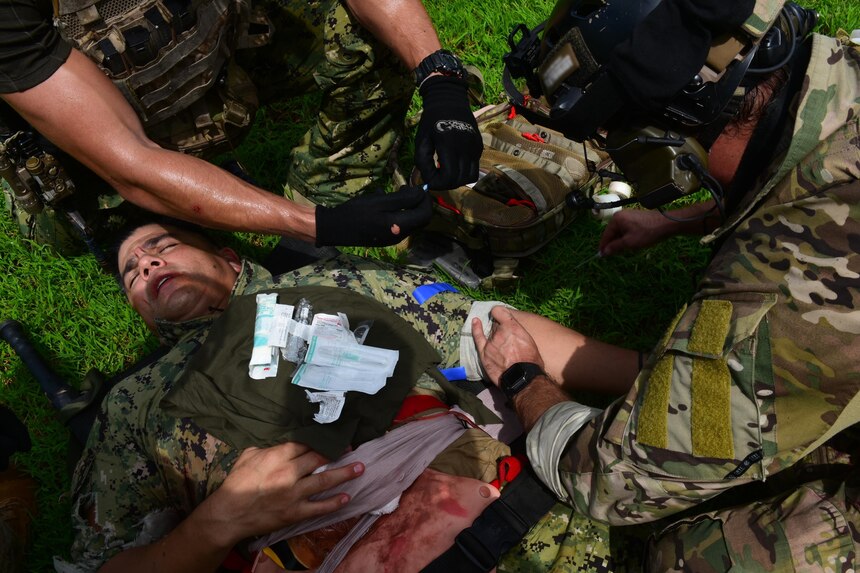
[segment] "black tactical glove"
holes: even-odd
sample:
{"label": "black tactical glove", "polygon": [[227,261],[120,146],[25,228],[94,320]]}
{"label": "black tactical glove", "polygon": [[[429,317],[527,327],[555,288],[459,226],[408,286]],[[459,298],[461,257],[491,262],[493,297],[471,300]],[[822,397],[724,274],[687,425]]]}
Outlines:
{"label": "black tactical glove", "polygon": [[[432,203],[429,195],[423,187],[402,186],[398,191],[387,194],[380,192],[353,198],[342,204],[334,207],[316,206],[317,246],[385,246],[398,243],[411,233],[427,224],[432,216]],[[396,224],[400,229],[399,234],[392,234],[391,227]]]}
{"label": "black tactical glove", "polygon": [[[425,182],[433,189],[451,189],[477,180],[479,163],[483,145],[476,121],[469,107],[466,81],[458,78],[440,75],[430,77],[424,81],[419,90],[423,100],[423,111],[417,132],[415,161]],[[434,151],[438,157],[439,167],[434,163]]]}

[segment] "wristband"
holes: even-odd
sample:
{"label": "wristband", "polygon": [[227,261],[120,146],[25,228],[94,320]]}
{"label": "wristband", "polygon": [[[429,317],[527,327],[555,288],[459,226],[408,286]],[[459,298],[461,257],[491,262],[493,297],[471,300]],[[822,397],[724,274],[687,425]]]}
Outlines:
{"label": "wristband", "polygon": [[442,75],[456,77],[461,79],[465,79],[466,73],[461,62],[457,56],[447,50],[437,50],[424,58],[413,71],[416,85],[420,87],[423,82],[433,73],[441,73]]}

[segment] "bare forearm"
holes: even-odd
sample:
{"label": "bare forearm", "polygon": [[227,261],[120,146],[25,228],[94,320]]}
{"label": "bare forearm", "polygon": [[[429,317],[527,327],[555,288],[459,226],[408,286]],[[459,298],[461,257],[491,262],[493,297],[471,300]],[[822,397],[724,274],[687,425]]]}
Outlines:
{"label": "bare forearm", "polygon": [[[306,207],[292,202],[283,197],[251,185],[223,170],[197,158],[169,151],[156,147],[140,152],[132,163],[117,176],[115,168],[109,172],[93,165],[94,170],[114,186],[122,196],[133,203],[149,210],[194,222],[205,226],[227,230],[238,230],[290,236],[312,242],[316,236],[316,227],[313,207]],[[159,165],[154,171],[147,165]]]}
{"label": "bare forearm", "polygon": [[234,544],[229,541],[216,539],[212,534],[219,529],[207,518],[204,504],[161,540],[149,545],[133,548],[118,554],[100,568],[100,573],[177,573],[188,572],[210,573],[217,570]]}
{"label": "bare forearm", "polygon": [[412,70],[429,54],[441,48],[437,34],[425,9],[420,0],[346,0],[347,5],[352,13],[362,26],[393,51],[408,69]]}
{"label": "bare forearm", "polygon": [[108,182],[126,199],[144,208],[216,228],[288,235],[305,240],[313,240],[316,232],[314,209],[299,206],[279,196],[250,185],[215,166],[196,158],[160,148],[147,138],[134,112],[119,92],[97,67],[74,49],[67,62],[44,82],[26,91],[3,96],[34,128]]}
{"label": "bare forearm", "polygon": [[515,411],[527,434],[535,425],[541,416],[550,408],[559,403],[570,401],[570,397],[561,390],[558,384],[545,375],[537,377],[524,389],[513,397],[513,403]]}
{"label": "bare forearm", "polygon": [[720,223],[720,217],[713,200],[708,200],[704,202],[694,204],[677,210],[667,211],[668,217],[663,217],[667,229],[664,236],[688,235],[699,236],[709,233],[718,227]]}
{"label": "bare forearm", "polygon": [[600,341],[544,317],[532,313],[511,309],[512,314],[534,340],[544,364],[544,371],[554,380],[558,381],[562,388],[567,392],[586,391],[617,395],[628,391],[638,372],[638,355],[636,351],[623,348]]}

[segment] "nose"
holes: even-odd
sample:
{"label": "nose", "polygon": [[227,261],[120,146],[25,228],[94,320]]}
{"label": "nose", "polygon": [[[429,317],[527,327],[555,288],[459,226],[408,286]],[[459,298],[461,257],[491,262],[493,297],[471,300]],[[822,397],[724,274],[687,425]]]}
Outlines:
{"label": "nose", "polygon": [[159,257],[155,255],[147,253],[140,253],[138,260],[138,264],[140,268],[140,276],[146,280],[149,278],[151,272],[163,265],[163,260]]}

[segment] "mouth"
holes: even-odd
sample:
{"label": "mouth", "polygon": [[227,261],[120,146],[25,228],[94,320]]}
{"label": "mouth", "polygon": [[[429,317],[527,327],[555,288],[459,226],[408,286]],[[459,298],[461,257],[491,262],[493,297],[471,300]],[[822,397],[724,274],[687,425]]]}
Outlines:
{"label": "mouth", "polygon": [[150,299],[155,301],[158,297],[160,292],[165,285],[176,276],[172,274],[165,274],[158,277],[154,280],[150,282],[149,289]]}

